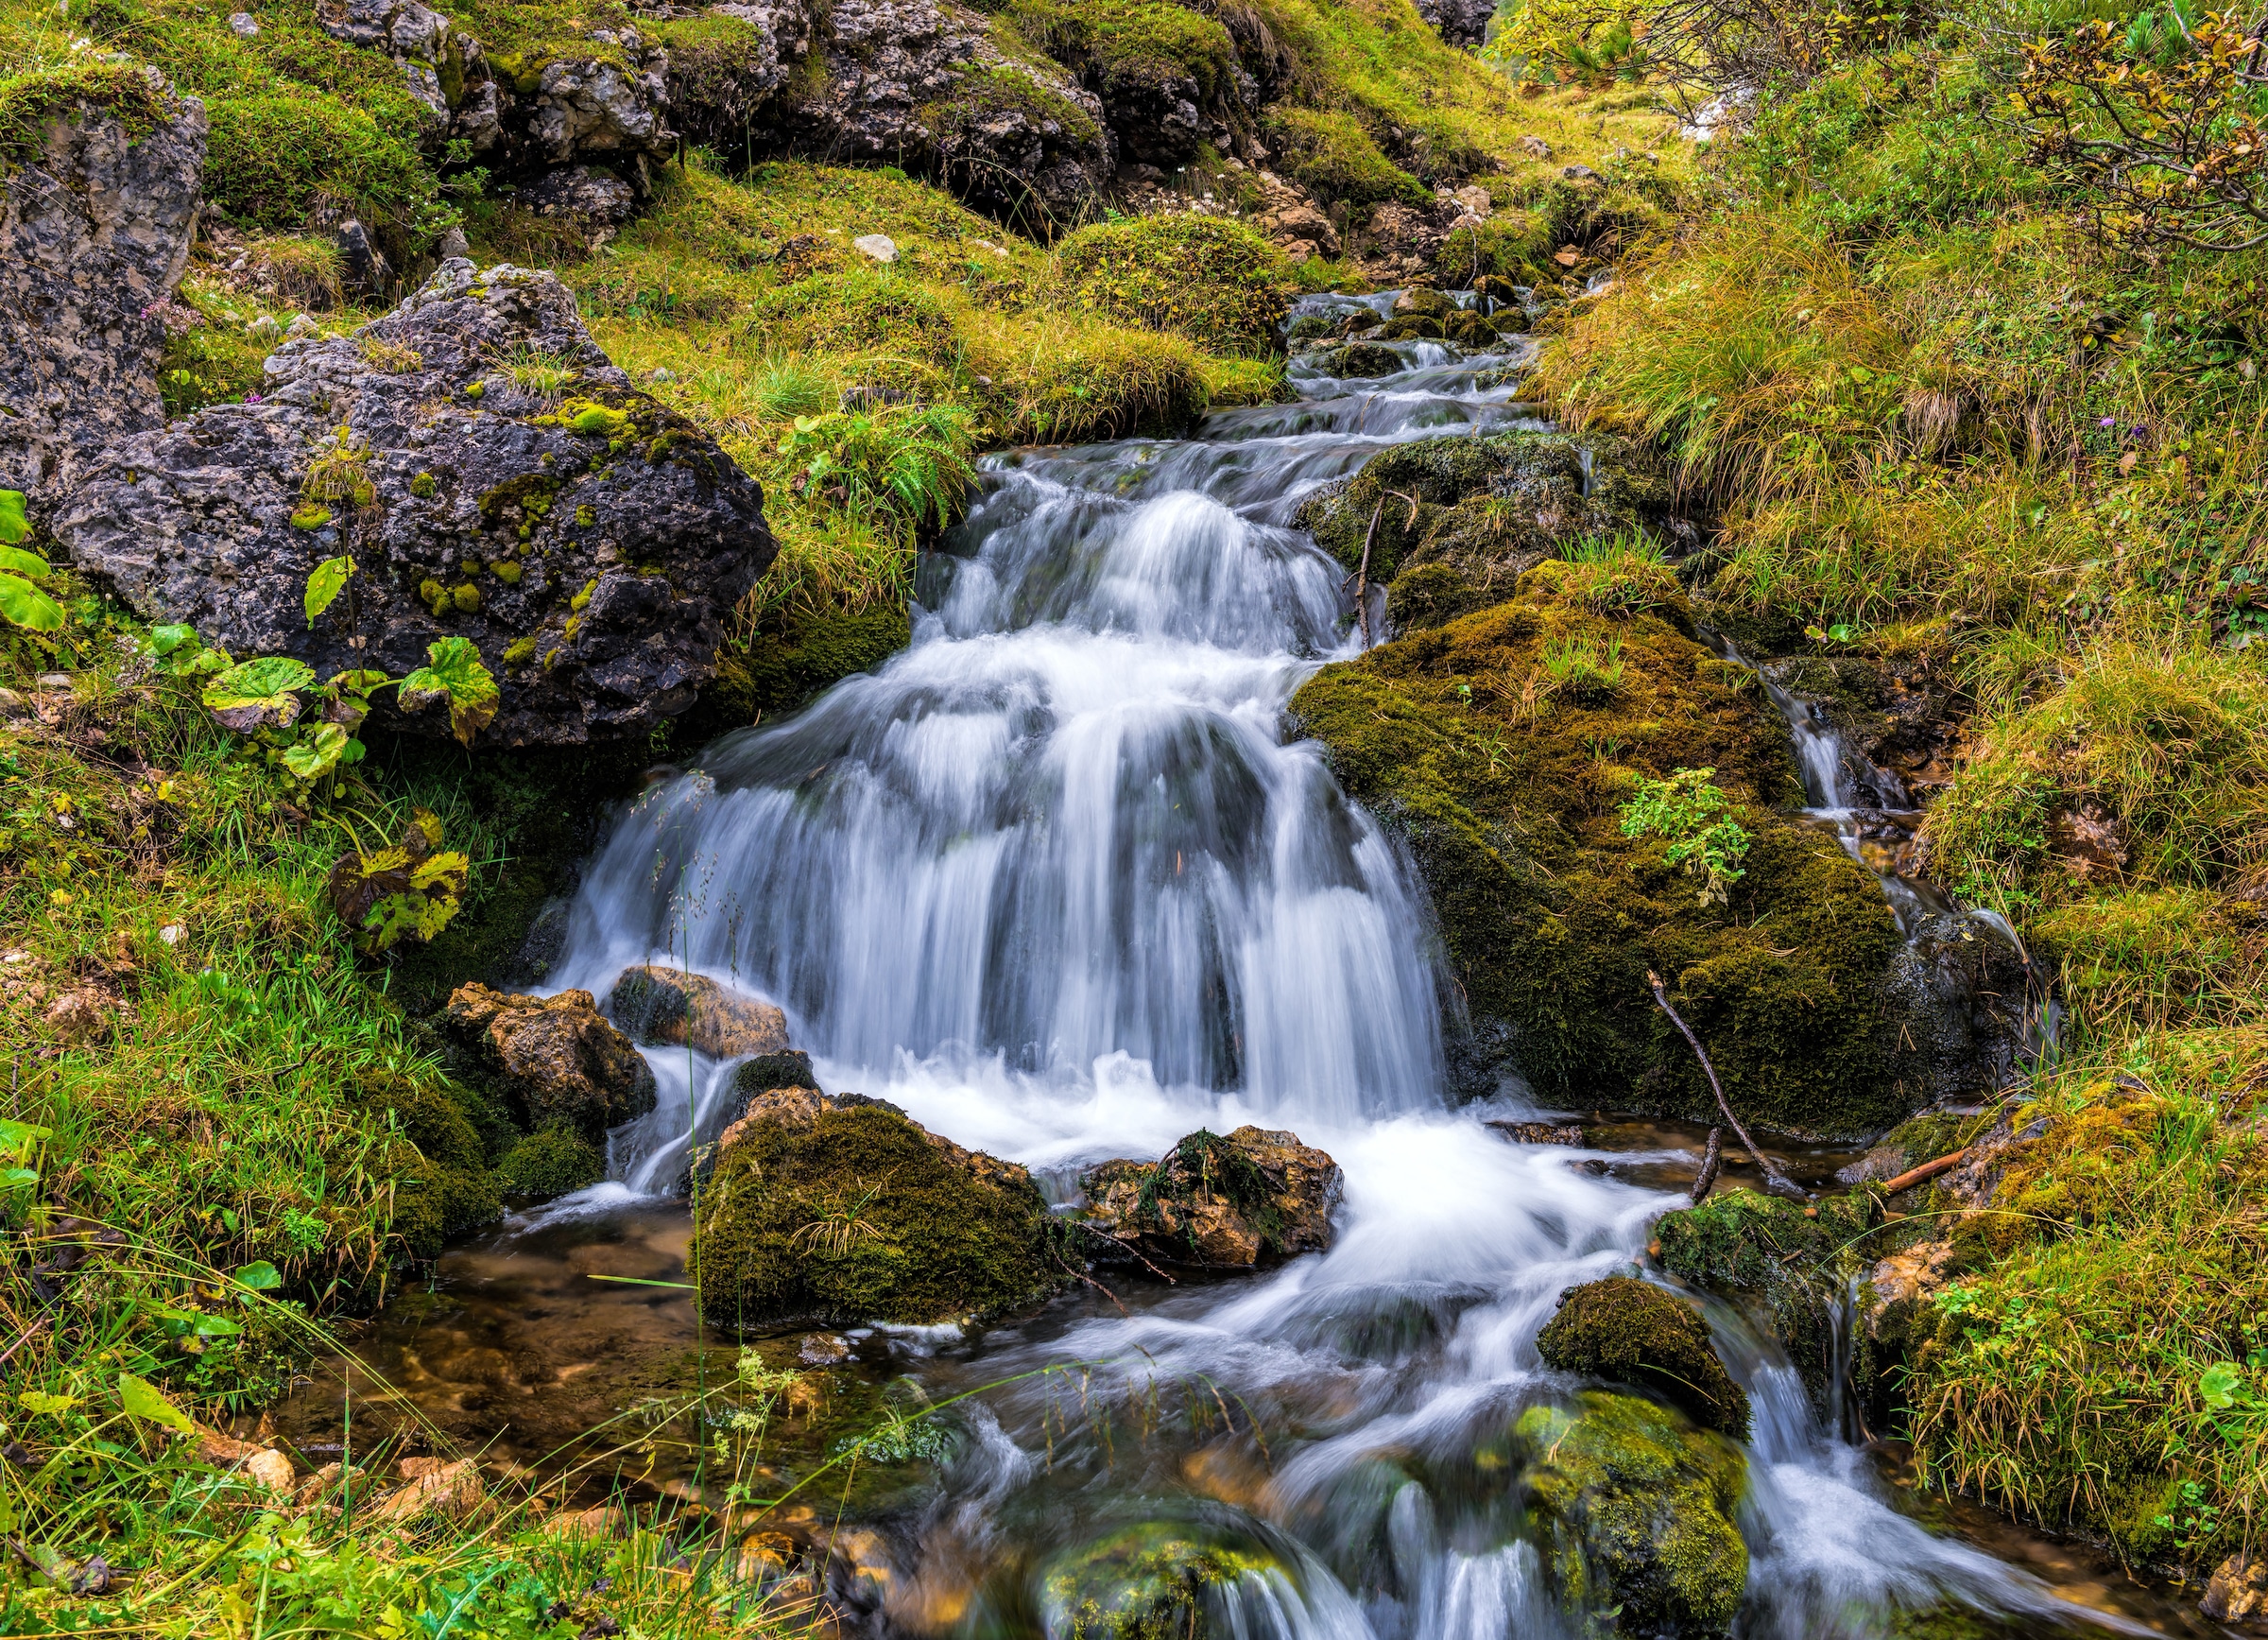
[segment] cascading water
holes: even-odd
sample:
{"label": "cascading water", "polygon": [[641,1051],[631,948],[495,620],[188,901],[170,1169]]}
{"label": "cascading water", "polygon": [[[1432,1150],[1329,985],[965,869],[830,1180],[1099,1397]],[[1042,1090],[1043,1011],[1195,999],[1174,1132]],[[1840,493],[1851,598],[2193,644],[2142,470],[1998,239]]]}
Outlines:
{"label": "cascading water", "polygon": [[[1056,1173],[1258,1117],[1335,1155],[1348,1187],[1336,1247],[1255,1282],[1131,1291],[1131,1314],[1054,1312],[914,1362],[933,1396],[996,1383],[1051,1360],[1088,1362],[1097,1386],[1196,1385],[1225,1422],[1127,1442],[1062,1417],[1053,1390],[1027,1380],[967,1402],[940,1499],[892,1528],[900,1578],[873,1622],[888,1632],[1054,1633],[1042,1566],[1108,1527],[1152,1520],[1227,1522],[1269,1552],[1218,1595],[1220,1631],[1247,1640],[1474,1640],[1571,1633],[1505,1488],[1477,1459],[1525,1407],[1568,1388],[1540,1365],[1534,1340],[1565,1286],[1629,1268],[1668,1196],[1571,1168],[1568,1149],[1511,1146],[1481,1124],[1516,1101],[1452,1112],[1442,1096],[1441,992],[1422,895],[1386,834],[1341,795],[1314,747],[1282,741],[1283,705],[1313,666],[1355,646],[1341,571],[1287,524],[1299,497],[1393,442],[1512,423],[1503,358],[1406,343],[1404,371],[1380,382],[1333,382],[1295,364],[1297,403],[1213,417],[1200,436],[1000,457],[948,563],[929,565],[912,647],[783,724],[731,734],[626,816],[584,881],[557,981],[604,992],[626,963],[679,961],[780,1001],[826,1085],[885,1095],[938,1132]],[[1745,1632],[1786,1636],[1878,1633],[1894,1610],[1948,1600],[2040,1615],[2043,1633],[2075,1614],[1986,1555],[1933,1537],[1890,1509],[1860,1452],[1823,1428],[1778,1352],[1753,1340],[1729,1351],[1759,1408],[1743,1529],[1755,1558]],[[615,1183],[555,1213],[665,1190],[683,1172],[688,1133],[714,1128],[728,1067],[671,1052],[656,1114],[615,1135]],[[1302,312],[1349,311],[1349,299],[1308,299]]]}

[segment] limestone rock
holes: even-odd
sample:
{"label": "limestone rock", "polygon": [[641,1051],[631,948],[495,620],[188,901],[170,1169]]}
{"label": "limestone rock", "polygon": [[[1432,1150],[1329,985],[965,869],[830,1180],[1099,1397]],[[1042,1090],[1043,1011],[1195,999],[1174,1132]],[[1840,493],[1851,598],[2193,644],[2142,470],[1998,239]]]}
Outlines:
{"label": "limestone rock", "polygon": [[1317,254],[1336,259],[1343,251],[1343,243],[1335,226],[1308,189],[1263,167],[1258,174],[1263,199],[1260,210],[1254,214],[1249,224],[1297,261],[1303,262]]}
{"label": "limestone rock", "polygon": [[1521,1479],[1532,1513],[1542,1530],[1549,1570],[1563,1604],[1599,1610],[1620,1607],[1615,1632],[1696,1639],[1726,1634],[1744,1597],[1748,1552],[1734,1519],[1746,1484],[1745,1455],[1722,1435],[1695,1428],[1676,1411],[1633,1397],[1586,1391],[1572,1408],[1539,1405],[1520,1416],[1514,1440],[1531,1458]]}
{"label": "limestone rock", "polygon": [[882,1100],[794,1087],[761,1094],[719,1140],[696,1212],[701,1312],[708,1324],[753,1331],[795,1323],[841,1326],[871,1321],[929,1325],[1014,1309],[1044,1297],[1063,1280],[1063,1266],[1050,1252],[1056,1232],[1040,1193],[1023,1167],[952,1145]]}
{"label": "limestone rock", "polygon": [[48,126],[42,152],[8,172],[0,222],[0,488],[25,491],[42,514],[62,498],[101,452],[123,440],[164,425],[155,371],[165,336],[161,311],[186,265],[208,130],[202,104],[194,98],[174,99],[146,91],[160,102],[162,118],[137,136],[115,111],[91,105]]}
{"label": "limestone rock", "polygon": [[[631,388],[581,325],[573,296],[552,274],[454,260],[393,312],[350,335],[287,339],[269,359],[262,402],[216,406],[108,446],[55,527],[72,560],[148,619],[192,623],[204,640],[236,655],[292,654],[326,675],[356,665],[406,674],[443,635],[472,641],[503,691],[486,742],[550,745],[643,734],[688,705],[713,670],[725,615],[776,555],[758,485],[692,424]],[[318,562],[345,553],[359,566],[348,591],[311,628],[301,608],[305,578]],[[401,713],[379,698],[392,728],[437,736],[450,733],[444,712]],[[318,457],[328,476],[329,499],[310,494]]]}
{"label": "limestone rock", "polygon": [[734,2],[710,7],[703,15],[713,24],[737,24],[738,30],[721,29],[711,39],[674,44],[669,54],[668,93],[671,122],[690,139],[726,150],[764,139],[762,133],[777,120],[770,102],[789,83],[795,69],[808,59],[816,37],[812,8],[801,0],[771,0],[764,5]]}
{"label": "limestone rock", "polygon": [[1546,1364],[1562,1371],[1598,1377],[1654,1393],[1686,1413],[1700,1426],[1744,1441],[1750,1427],[1748,1395],[1727,1373],[1696,1310],[1657,1285],[1628,1277],[1611,1277],[1569,1289],[1560,1295],[1557,1311],[1537,1338],[1538,1349]]}
{"label": "limestone rock", "polygon": [[1203,1131],[1187,1135],[1160,1162],[1111,1161],[1091,1169],[1080,1178],[1089,1204],[1077,1220],[1091,1232],[1078,1250],[1090,1253],[1117,1244],[1130,1255],[1203,1267],[1245,1269],[1330,1248],[1335,1234],[1332,1219],[1343,1191],[1343,1173],[1327,1153],[1301,1144],[1295,1133],[1246,1126],[1223,1137]]}
{"label": "limestone rock", "polygon": [[2225,1560],[2210,1577],[2199,1609],[2208,1617],[2222,1622],[2257,1622],[2268,1617],[2268,1559],[2241,1552]]}
{"label": "limestone rock", "polygon": [[945,0],[835,0],[814,53],[825,66],[814,91],[784,114],[780,128],[787,147],[842,162],[934,167],[954,190],[976,203],[1005,212],[1023,208],[1026,189],[1041,212],[1067,220],[1103,189],[1115,164],[1101,101],[1053,63],[1004,55],[984,14]]}
{"label": "limestone rock", "polygon": [[552,170],[514,194],[514,203],[536,216],[573,221],[594,243],[601,243],[634,215],[638,201],[631,186],[610,172],[578,164]]}
{"label": "limestone rock", "polygon": [[372,1514],[376,1522],[386,1525],[402,1525],[432,1512],[453,1521],[464,1521],[478,1511],[486,1498],[485,1484],[475,1459],[469,1459],[447,1462],[430,1458],[404,1459],[404,1485],[379,1502]]}
{"label": "limestone rock", "polygon": [[735,994],[707,975],[650,965],[628,968],[618,979],[608,1000],[607,1011],[636,1042],[688,1046],[715,1059],[782,1054],[788,1046],[784,1013],[776,1005]]}
{"label": "limestone rock", "polygon": [[1420,17],[1435,27],[1449,44],[1463,47],[1476,47],[1485,41],[1488,25],[1495,12],[1494,0],[1417,0],[1416,8]]}
{"label": "limestone rock", "polygon": [[548,998],[496,992],[476,982],[460,987],[450,998],[443,1019],[451,1032],[473,1050],[534,1129],[559,1122],[597,1144],[609,1128],[652,1110],[657,1088],[652,1072],[627,1037],[598,1012],[590,993],[575,989]]}

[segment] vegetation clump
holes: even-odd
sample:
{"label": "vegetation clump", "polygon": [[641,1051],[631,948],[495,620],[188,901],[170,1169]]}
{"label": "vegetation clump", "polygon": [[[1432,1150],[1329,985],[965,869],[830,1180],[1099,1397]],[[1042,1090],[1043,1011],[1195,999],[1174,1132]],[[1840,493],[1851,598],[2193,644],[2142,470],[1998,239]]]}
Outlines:
{"label": "vegetation clump", "polygon": [[1705,1428],[1745,1441],[1749,1429],[1748,1395],[1729,1377],[1710,1340],[1708,1328],[1693,1309],[1660,1287],[1630,1277],[1610,1277],[1562,1292],[1555,1315],[1538,1337],[1538,1350],[1547,1364],[1560,1370],[1598,1377],[1659,1395]]}
{"label": "vegetation clump", "polygon": [[1203,216],[1168,216],[1089,226],[1064,239],[1057,253],[1068,298],[1081,305],[1128,321],[1184,334],[1202,346],[1230,353],[1267,353],[1279,349],[1278,332],[1288,303],[1288,267],[1275,248],[1246,228]]}

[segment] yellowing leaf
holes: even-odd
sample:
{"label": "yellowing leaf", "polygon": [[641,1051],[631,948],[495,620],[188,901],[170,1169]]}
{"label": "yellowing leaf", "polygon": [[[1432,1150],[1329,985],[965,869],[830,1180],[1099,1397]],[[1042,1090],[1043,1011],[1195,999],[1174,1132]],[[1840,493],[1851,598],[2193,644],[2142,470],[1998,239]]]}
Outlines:
{"label": "yellowing leaf", "polygon": [[194,1433],[194,1425],[188,1415],[173,1405],[151,1383],[130,1372],[120,1372],[118,1381],[120,1397],[124,1410],[129,1415],[184,1434]]}
{"label": "yellowing leaf", "polygon": [[310,628],[339,596],[356,568],[351,557],[340,556],[325,560],[317,565],[308,577],[303,596],[303,608]]}

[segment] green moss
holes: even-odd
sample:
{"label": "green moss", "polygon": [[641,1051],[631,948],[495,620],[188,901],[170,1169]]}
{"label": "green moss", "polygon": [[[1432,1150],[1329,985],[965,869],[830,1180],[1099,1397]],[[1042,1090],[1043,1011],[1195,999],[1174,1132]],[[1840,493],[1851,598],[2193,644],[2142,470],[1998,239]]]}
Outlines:
{"label": "green moss", "polygon": [[954,353],[955,331],[951,312],[933,287],[885,268],[862,268],[840,273],[816,273],[773,292],[762,302],[751,326],[770,347],[816,353],[855,353],[872,349],[895,349],[916,358],[944,360]]}
{"label": "green moss", "polygon": [[409,139],[387,130],[363,110],[304,95],[281,94],[241,96],[215,95],[207,98],[210,131],[203,183],[207,204],[241,226],[288,229],[302,223],[319,194],[349,201],[369,220],[397,235],[405,233],[413,212],[433,199],[434,178]]}
{"label": "green moss", "polygon": [[413,476],[410,485],[411,494],[420,499],[430,499],[438,493],[438,482],[433,474],[421,472]]}
{"label": "green moss", "polygon": [[1747,1479],[1744,1455],[1723,1436],[1694,1428],[1681,1414],[1648,1401],[1606,1393],[1584,1393],[1572,1410],[1552,1406],[1533,1407],[1517,1421],[1514,1441],[1534,1457],[1523,1479],[1533,1513],[1542,1530],[1547,1563],[1564,1602],[1606,1617],[1617,1633],[1723,1636],[1739,1610],[1747,1585],[1747,1551],[1734,1520]]}
{"label": "green moss", "polygon": [[713,12],[663,20],[650,26],[653,35],[668,50],[671,122],[689,138],[727,151],[748,141],[751,123],[770,96],[763,82],[776,57],[767,47],[765,32],[748,19]]}
{"label": "green moss", "polygon": [[1702,1427],[1745,1441],[1749,1431],[1748,1396],[1727,1372],[1710,1340],[1709,1329],[1692,1307],[1656,1285],[1627,1277],[1609,1277],[1562,1293],[1556,1313],[1537,1338],[1538,1352],[1547,1364],[1560,1370],[1603,1378],[1654,1393],[1682,1410]]}
{"label": "green moss", "polygon": [[[1658,1257],[1664,1270],[1722,1295],[1760,1302],[1769,1309],[1775,1331],[1815,1401],[1824,1410],[1831,1399],[1835,1351],[1830,1306],[1841,1303],[1851,1276],[1890,1249],[1868,1233],[1880,1217],[1874,1197],[1864,1194],[1825,1197],[1808,1211],[1805,1205],[1743,1189],[1721,1189],[1697,1207],[1666,1214],[1656,1225]],[[1871,1374],[1867,1362],[1854,1363],[1853,1376],[1863,1381]]]}
{"label": "green moss", "polygon": [[0,176],[37,157],[44,148],[48,129],[59,120],[71,118],[81,109],[100,111],[119,120],[132,138],[144,136],[167,115],[168,96],[135,65],[88,61],[60,69],[23,74],[0,80]]}
{"label": "green moss", "polygon": [[559,1196],[599,1182],[607,1176],[604,1153],[568,1127],[547,1126],[519,1141],[504,1156],[495,1172],[496,1186],[507,1194],[545,1199]]}
{"label": "green moss", "polygon": [[333,515],[328,508],[317,503],[308,502],[297,507],[290,515],[289,521],[292,527],[307,531],[318,529],[331,522]]}
{"label": "green moss", "polygon": [[[1026,1175],[991,1164],[985,1178],[955,1163],[894,1107],[872,1101],[822,1111],[807,1129],[766,1120],[722,1151],[699,1203],[699,1286],[703,1316],[713,1326],[755,1328],[802,1317],[844,1325],[871,1321],[924,1324],[1013,1310],[1046,1295],[1063,1279],[1049,1252],[1050,1226],[1045,1203]],[[845,1226],[838,1241],[829,1225]]]}
{"label": "green moss", "polygon": [[1217,1599],[1210,1592],[1235,1584],[1249,1574],[1291,1571],[1251,1535],[1199,1523],[1148,1522],[1119,1530],[1050,1560],[1040,1575],[1040,1595],[1048,1634],[1080,1640],[1218,1640],[1211,1617]]}
{"label": "green moss", "polygon": [[387,1072],[365,1072],[357,1084],[361,1104],[373,1114],[389,1121],[401,1146],[415,1153],[392,1159],[398,1178],[393,1233],[416,1259],[437,1258],[447,1239],[500,1217],[502,1205],[487,1169],[487,1149],[475,1119],[502,1126],[478,1096],[451,1083],[422,1081]]}
{"label": "green moss", "polygon": [[790,612],[778,637],[760,633],[744,651],[720,653],[716,674],[681,724],[686,740],[700,743],[729,730],[797,710],[840,679],[875,669],[910,642],[910,615],[902,606],[850,614]]}
{"label": "green moss", "polygon": [[1490,602],[1486,593],[1474,588],[1464,577],[1445,563],[1432,563],[1414,567],[1392,578],[1387,590],[1387,619],[1393,631],[1405,633],[1444,625]]}
{"label": "green moss", "polygon": [[1054,124],[1062,132],[1059,141],[1067,147],[1087,147],[1100,141],[1100,129],[1090,112],[1011,62],[955,67],[947,95],[919,110],[918,116],[946,150],[953,150],[966,145],[970,136],[1005,114],[1022,115],[1041,125]]}
{"label": "green moss", "polygon": [[1326,202],[1343,202],[1351,207],[1366,207],[1392,200],[1424,207],[1432,203],[1432,194],[1420,181],[1390,161],[1362,124],[1344,112],[1281,107],[1272,112],[1265,129],[1271,147],[1277,150],[1279,167]]}
{"label": "green moss", "polygon": [[1241,225],[1192,215],[1168,215],[1093,225],[1067,237],[1059,247],[1057,268],[1071,299],[1123,319],[1185,335],[1207,348],[1240,354],[1271,353],[1277,350],[1277,329],[1288,305],[1289,266],[1269,243]]}
{"label": "green moss", "polygon": [[507,665],[525,665],[535,657],[538,643],[533,635],[525,635],[514,641],[504,651],[503,659]]}

